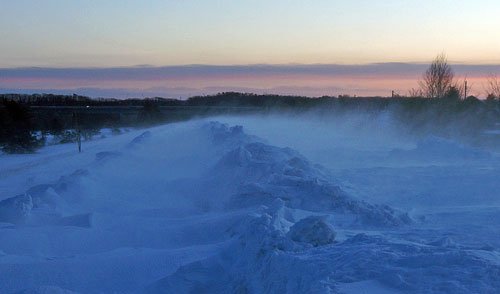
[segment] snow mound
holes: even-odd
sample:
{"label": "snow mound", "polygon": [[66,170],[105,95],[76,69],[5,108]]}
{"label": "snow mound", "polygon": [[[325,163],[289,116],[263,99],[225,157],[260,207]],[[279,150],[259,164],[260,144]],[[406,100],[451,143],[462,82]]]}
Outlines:
{"label": "snow mound", "polygon": [[55,184],[43,184],[34,186],[28,189],[24,194],[6,199],[0,202],[0,222],[4,222],[16,224],[45,225],[91,227],[92,213],[80,213],[72,207],[79,200],[71,193],[67,193],[69,188],[75,186],[79,182],[81,178],[89,174],[87,170],[78,170],[67,176],[62,176]]}
{"label": "snow mound", "polygon": [[215,256],[182,266],[174,273],[152,284],[146,289],[146,293],[195,293],[199,292],[216,293],[336,293],[344,285],[366,281],[374,281],[386,288],[407,293],[494,293],[500,286],[500,263],[491,263],[490,258],[495,258],[493,253],[486,253],[480,250],[461,249],[406,242],[391,241],[387,237],[358,234],[339,242],[315,246],[302,242],[294,242],[288,237],[299,229],[305,235],[315,235],[316,229],[309,224],[319,224],[325,228],[325,220],[320,218],[307,218],[291,227],[289,231],[279,225],[283,220],[283,207],[265,209],[261,214],[250,215],[238,229],[232,243]]}
{"label": "snow mound", "polygon": [[[312,280],[310,276],[300,273],[291,274],[295,269],[292,262],[282,268],[276,268],[276,261],[288,255],[287,251],[293,251],[303,248],[286,237],[286,233],[282,225],[283,203],[278,200],[272,208],[265,208],[261,214],[248,216],[235,230],[235,236],[232,243],[218,255],[180,267],[175,273],[152,284],[146,289],[145,293],[196,293],[200,292],[211,293],[304,293],[312,289],[325,289],[323,286]],[[305,273],[308,269],[301,268]]]}
{"label": "snow mound", "polygon": [[33,202],[32,197],[28,194],[23,194],[0,201],[0,222],[6,222],[16,224],[20,224],[25,223],[28,219],[30,215],[31,211],[33,207]]}
{"label": "snow mound", "polygon": [[29,195],[33,198],[33,207],[36,209],[48,209],[56,211],[60,210],[62,205],[63,205],[64,201],[54,188],[57,186],[47,185],[39,185],[31,188],[26,192]]}
{"label": "snow mound", "polygon": [[321,246],[329,244],[332,244],[335,240],[336,233],[335,232],[332,225],[326,221],[326,217],[316,216],[310,216],[303,219],[298,222],[291,227],[288,233],[288,237],[294,241],[299,242],[308,243],[314,246]]}
{"label": "snow mound", "polygon": [[147,141],[152,137],[152,133],[149,131],[145,131],[140,135],[134,138],[126,147],[133,148],[139,145],[143,144]]}
{"label": "snow mound", "polygon": [[239,146],[252,142],[259,142],[263,141],[260,138],[246,134],[243,130],[243,127],[239,125],[229,126],[226,124],[215,121],[203,124],[202,129],[208,132],[209,136],[213,143],[217,146],[224,146],[226,150],[233,149]]}
{"label": "snow mound", "polygon": [[69,208],[69,205],[79,201],[78,197],[73,193],[68,193],[68,190],[80,184],[83,178],[89,175],[89,171],[85,169],[80,169],[68,175],[61,176],[54,184],[43,184],[32,187],[25,192],[33,197],[34,209],[49,209],[54,211],[60,213]]}
{"label": "snow mound", "polygon": [[[334,212],[346,215],[355,222],[373,226],[400,225],[412,222],[408,215],[400,212],[386,205],[371,204],[353,197],[347,193],[337,184],[323,167],[311,163],[304,157],[293,149],[276,147],[259,142],[243,143],[251,139],[240,140],[240,145],[229,151],[224,155],[206,177],[212,182],[212,186],[221,187],[225,186],[231,196],[227,202],[227,208],[231,209],[262,205],[269,205],[276,199],[282,199],[288,207],[319,212]],[[219,127],[217,131],[224,130],[227,137],[232,138],[230,129]],[[245,134],[238,130],[237,137],[242,138]],[[230,144],[234,146],[234,140]]]}

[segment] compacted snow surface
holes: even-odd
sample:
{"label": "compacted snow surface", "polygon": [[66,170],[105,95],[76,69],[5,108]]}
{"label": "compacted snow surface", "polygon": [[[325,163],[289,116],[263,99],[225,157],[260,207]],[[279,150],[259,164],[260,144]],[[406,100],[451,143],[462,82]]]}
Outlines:
{"label": "compacted snow surface", "polygon": [[387,127],[390,123],[386,118],[367,124],[354,121],[336,124],[300,119],[259,117],[223,117],[208,121],[195,121],[167,125],[83,143],[84,151],[79,154],[73,144],[49,146],[32,155],[0,155],[0,293],[500,293],[500,159],[494,150],[480,150],[437,137],[413,139]]}

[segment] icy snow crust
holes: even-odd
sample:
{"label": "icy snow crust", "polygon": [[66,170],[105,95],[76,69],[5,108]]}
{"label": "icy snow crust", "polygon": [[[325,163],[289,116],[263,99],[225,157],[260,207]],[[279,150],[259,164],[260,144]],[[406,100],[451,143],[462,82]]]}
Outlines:
{"label": "icy snow crust", "polygon": [[[498,205],[482,206],[470,211],[470,194],[459,195],[463,206],[413,209],[420,198],[408,193],[390,198],[390,194],[409,183],[400,178],[405,173],[418,183],[420,175],[435,171],[456,172],[455,167],[435,166],[334,169],[326,159],[327,167],[313,163],[294,149],[276,146],[259,137],[250,135],[240,126],[214,122],[191,122],[164,126],[122,135],[86,145],[83,154],[71,153],[72,145],[49,147],[36,157],[0,157],[5,166],[0,168],[0,189],[18,196],[0,195],[0,293],[356,293],[363,289],[369,293],[498,293],[500,289],[500,243],[497,229],[500,222]],[[491,194],[480,199],[499,204],[498,194],[490,190],[500,187],[490,179],[499,171],[498,156],[437,138],[429,138],[408,149],[396,148],[376,156],[377,161],[384,156],[410,162],[439,159],[441,163],[461,157],[480,165],[479,174]],[[391,186],[372,183],[382,177],[393,177],[399,181]],[[437,203],[448,203],[448,195]],[[488,162],[485,176],[484,159]],[[423,191],[415,186],[415,194]],[[442,148],[453,151],[443,153]]]}

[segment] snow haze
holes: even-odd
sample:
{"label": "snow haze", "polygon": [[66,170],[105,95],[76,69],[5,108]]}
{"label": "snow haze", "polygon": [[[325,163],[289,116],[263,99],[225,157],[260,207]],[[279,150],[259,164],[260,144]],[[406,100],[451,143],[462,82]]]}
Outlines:
{"label": "snow haze", "polygon": [[415,135],[400,127],[392,112],[374,114],[359,111],[331,117],[314,113],[222,116],[139,129],[83,143],[83,153],[77,153],[74,144],[52,145],[30,155],[0,155],[0,292],[5,293],[494,293],[500,290],[500,180],[500,157],[497,149],[475,147],[456,137],[445,138],[427,133]]}

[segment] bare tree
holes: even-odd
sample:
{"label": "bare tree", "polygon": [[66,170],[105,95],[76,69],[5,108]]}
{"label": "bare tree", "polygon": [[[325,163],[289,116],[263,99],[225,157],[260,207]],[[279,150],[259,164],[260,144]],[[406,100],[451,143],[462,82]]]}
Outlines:
{"label": "bare tree", "polygon": [[414,98],[421,98],[425,97],[425,96],[421,88],[411,88],[408,92],[408,96]]}
{"label": "bare tree", "polygon": [[454,74],[448,62],[445,54],[441,53],[434,59],[430,66],[424,74],[422,79],[419,83],[421,90],[425,97],[432,98],[441,98],[445,97],[450,88],[454,85]]}
{"label": "bare tree", "polygon": [[500,79],[495,75],[490,75],[487,80],[486,83],[486,94],[489,99],[495,99],[500,98]]}

